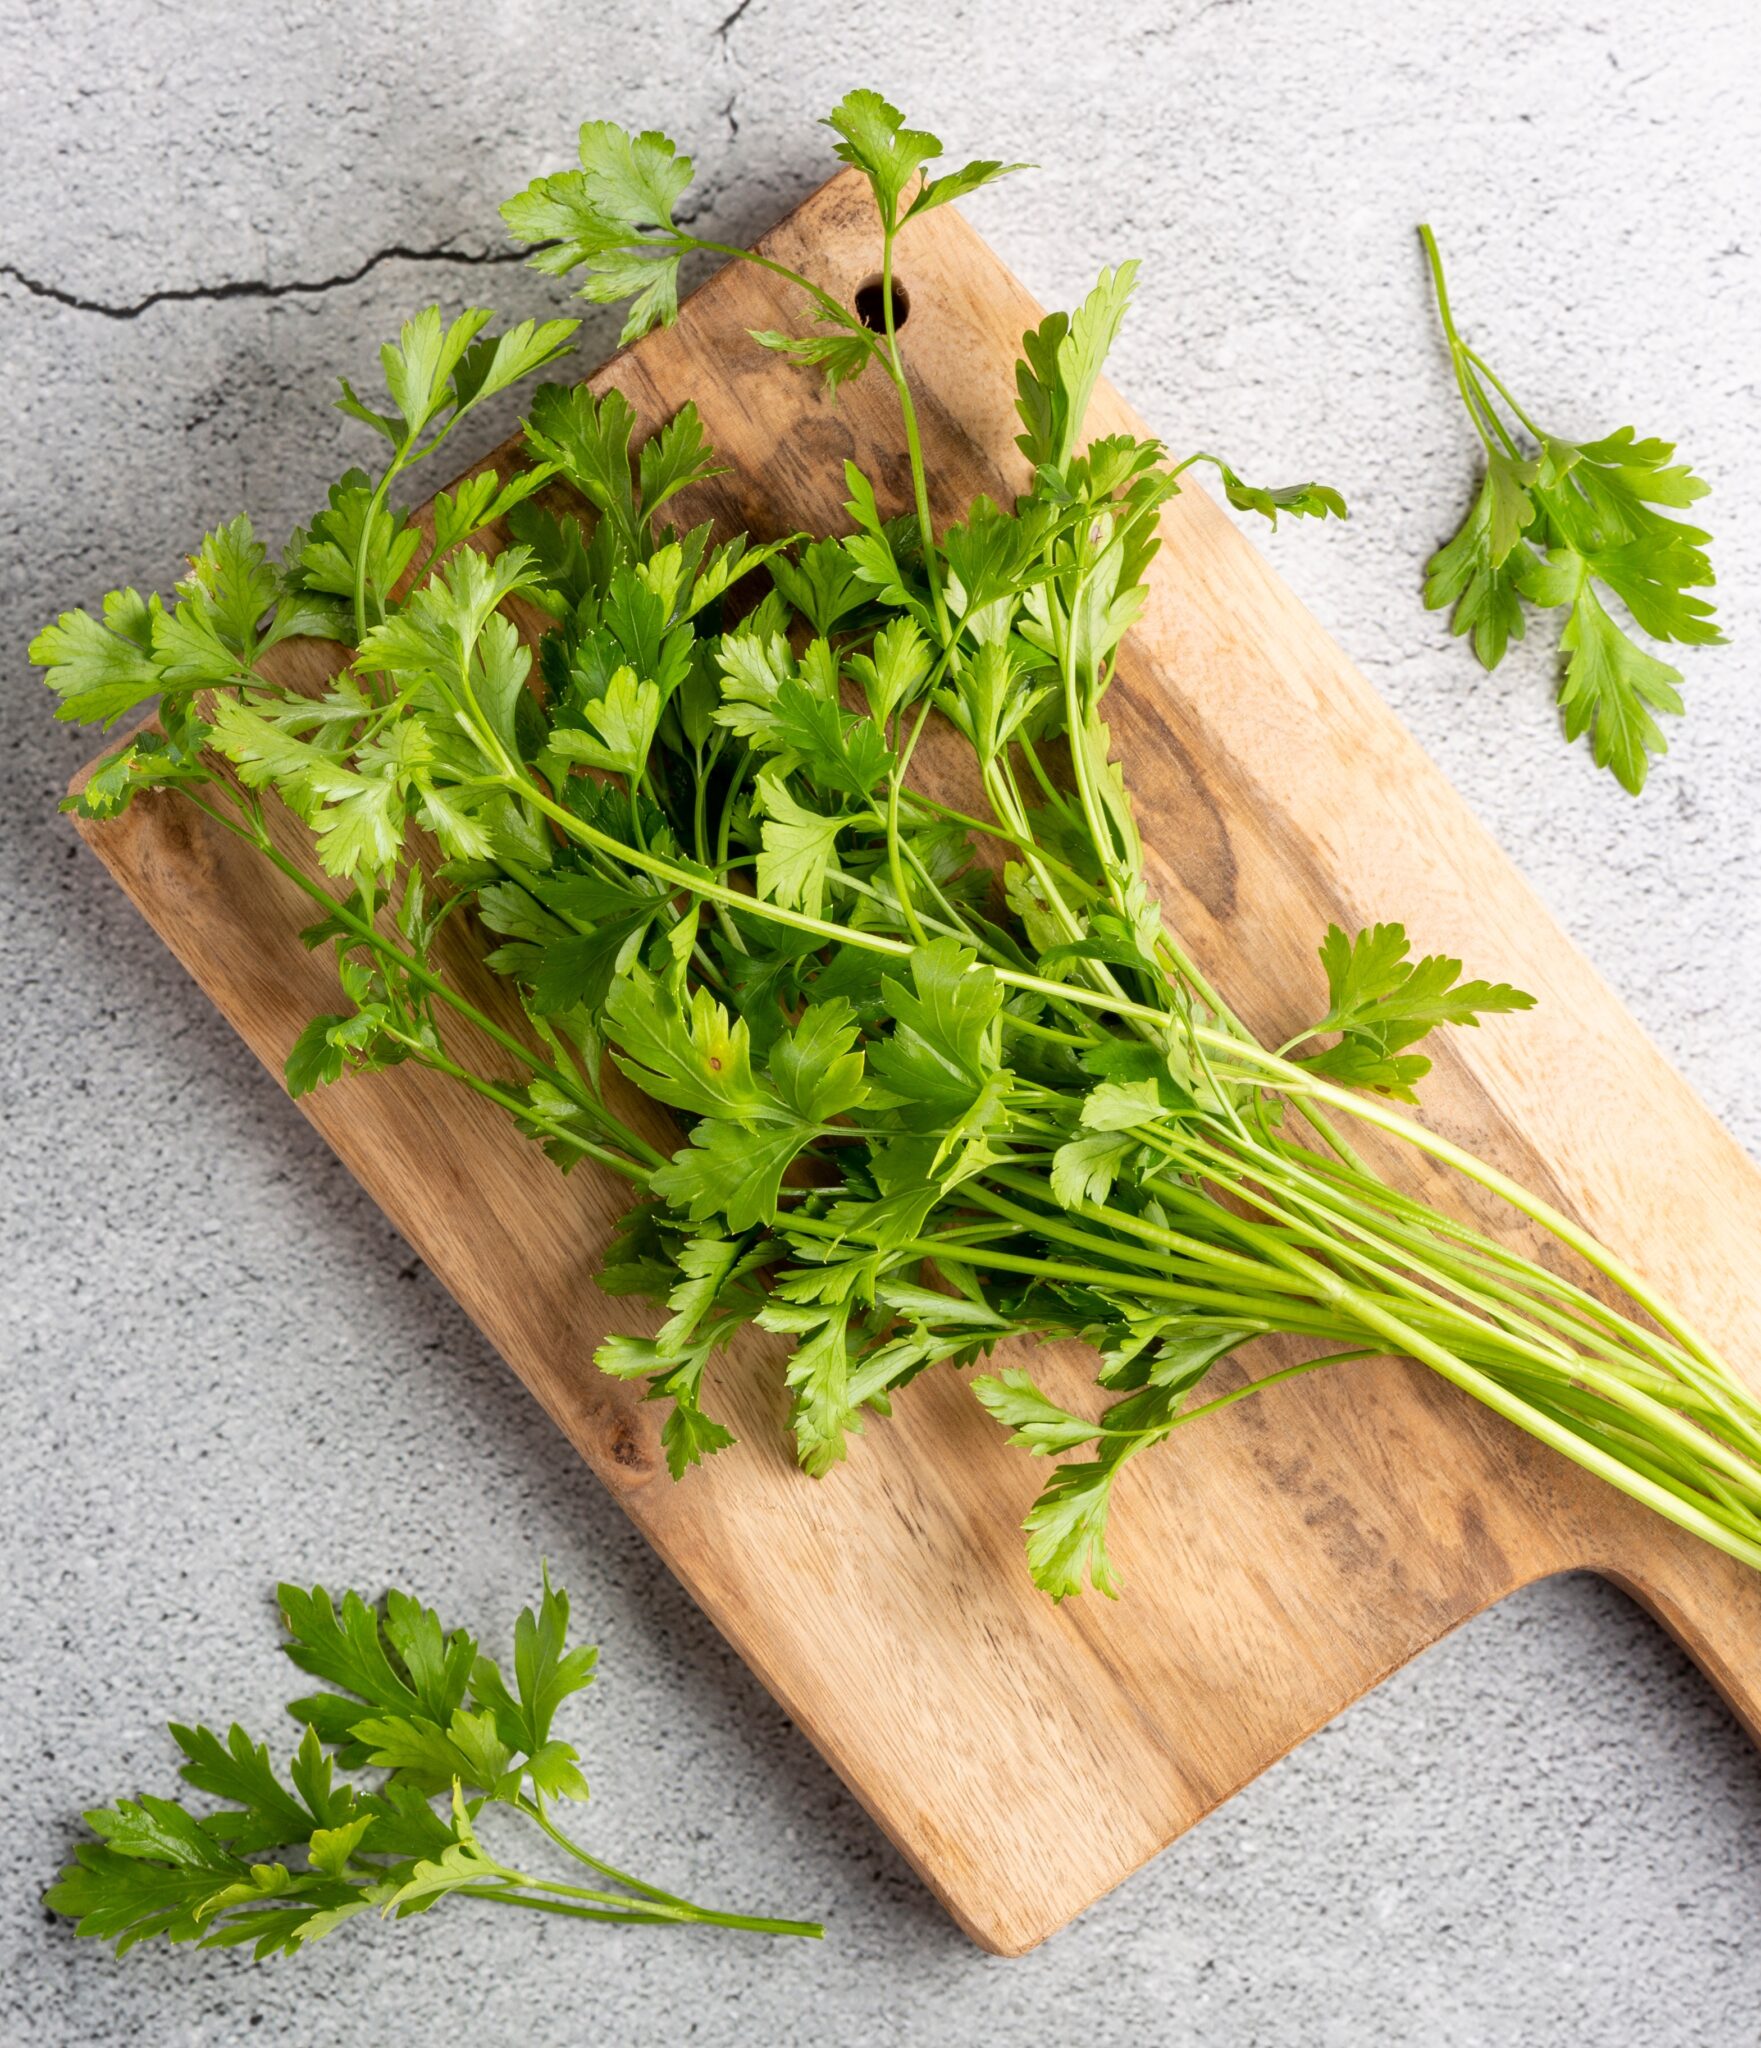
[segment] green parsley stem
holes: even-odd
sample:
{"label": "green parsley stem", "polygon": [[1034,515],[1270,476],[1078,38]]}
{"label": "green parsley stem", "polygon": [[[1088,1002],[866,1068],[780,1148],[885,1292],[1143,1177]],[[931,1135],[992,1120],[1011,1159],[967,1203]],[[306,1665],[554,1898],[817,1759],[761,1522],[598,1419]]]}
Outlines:
{"label": "green parsley stem", "polygon": [[[908,1256],[980,1268],[987,1268],[1122,1290],[1153,1300],[1259,1317],[1266,1310],[1263,1297],[1152,1279],[1135,1272],[1015,1255],[976,1245],[951,1249],[941,1236],[912,1239],[892,1248]],[[1279,1303],[1277,1327],[1294,1328],[1298,1318],[1324,1337],[1336,1334],[1338,1320],[1305,1315],[1296,1304]],[[840,1241],[852,1234],[821,1219],[802,1216],[789,1219],[789,1231]]]}
{"label": "green parsley stem", "polygon": [[1170,1428],[1184,1426],[1218,1413],[1243,1400],[1295,1379],[1330,1366],[1384,1355],[1379,1348],[1360,1349],[1333,1352],[1300,1362],[1248,1381],[1229,1392],[1180,1413],[1173,1418]]}
{"label": "green parsley stem", "polygon": [[909,739],[888,777],[888,797],[885,824],[888,866],[898,904],[907,926],[918,944],[928,943],[912,900],[901,861],[899,824],[899,809],[901,784],[933,702],[927,690]]}
{"label": "green parsley stem", "polygon": [[1467,359],[1470,354],[1455,328],[1439,251],[1434,233],[1428,224],[1421,224],[1419,231],[1431,273],[1441,322],[1450,351],[1452,368],[1463,402],[1477,433],[1490,454],[1492,445],[1485,430],[1486,423],[1490,424],[1510,455],[1516,456],[1515,444],[1474,378]]}
{"label": "green parsley stem", "polygon": [[[1438,1213],[1402,1199],[1366,1174],[1350,1189],[1339,1186],[1342,1176],[1306,1148],[1266,1148],[1287,1196],[1325,1219],[1328,1228],[1375,1242],[1391,1240],[1440,1273],[1458,1277],[1465,1290],[1520,1304],[1523,1313],[1552,1321],[1560,1330],[1614,1358],[1635,1349],[1652,1358],[1664,1379],[1684,1373],[1698,1386],[1702,1369],[1682,1352],[1603,1304],[1581,1287]],[[1732,1384],[1732,1389],[1759,1421],[1761,1409]],[[1556,1310],[1532,1298],[1537,1291],[1564,1304]]]}
{"label": "green parsley stem", "polygon": [[500,1107],[522,1125],[575,1149],[646,1190],[649,1171],[621,1154],[590,1139],[573,1126],[560,1121],[508,1091],[469,1071],[444,1053],[410,1036],[393,1033],[421,1064],[442,1073]]}
{"label": "green parsley stem", "polygon": [[574,1859],[615,1882],[652,1900],[672,1906],[689,1908],[690,1902],[634,1877],[588,1852],[552,1822],[542,1807],[523,1793],[516,1802],[520,1811],[525,1814],[555,1843]]}
{"label": "green parsley stem", "polygon": [[[850,315],[826,290],[789,266],[751,249],[686,235],[687,248],[680,253],[692,251],[715,254],[765,270],[798,287],[815,303],[824,317],[838,325],[849,327]],[[862,329],[872,353],[880,354],[878,338],[867,335],[867,329]]]}
{"label": "green parsley stem", "polygon": [[1464,351],[1468,360],[1478,372],[1487,378],[1507,404],[1518,421],[1538,444],[1547,438],[1528,416],[1503,382],[1479,353],[1471,347],[1466,347]]}
{"label": "green parsley stem", "polygon": [[[1143,1250],[1077,1229],[1064,1219],[1070,1211],[1054,1215],[1021,1207],[974,1180],[963,1184],[964,1198],[980,1207],[1010,1219],[1039,1236],[1051,1238],[1082,1251],[1167,1272],[1170,1252],[1184,1263],[1233,1275],[1276,1294],[1301,1294],[1309,1291],[1302,1280],[1267,1273],[1263,1263],[1181,1234],[1158,1229],[1141,1218],[1119,1218],[1119,1212],[1109,1210],[1096,1214],[1096,1221],[1138,1224],[1136,1233],[1160,1247],[1159,1251]],[[1028,1177],[991,1169],[986,1177],[1017,1189]],[[1028,1183],[1042,1202],[1050,1197],[1045,1185]],[[1100,1212],[1100,1205],[1083,1204],[1082,1212]]]}
{"label": "green parsley stem", "polygon": [[[1567,1215],[1483,1161],[1369,1096],[1357,1096],[1316,1077],[1291,1069],[1291,1078],[1276,1084],[1290,1092],[1309,1092],[1330,1106],[1407,1142],[1493,1193],[1566,1244],[1637,1303],[1694,1358],[1724,1377],[1729,1370],[1686,1318],[1661,1299],[1633,1269]],[[1242,1047],[1240,1056],[1254,1064],[1252,1048]],[[1268,1054],[1263,1064],[1268,1068],[1281,1064]]]}
{"label": "green parsley stem", "polygon": [[1761,1569],[1761,1542],[1738,1534],[1716,1517],[1610,1453],[1578,1429],[1559,1422],[1551,1412],[1521,1398],[1493,1377],[1473,1368],[1404,1319],[1386,1309],[1359,1289],[1339,1282],[1335,1299],[1366,1328],[1387,1338],[1395,1351],[1430,1366],[1446,1379],[1602,1479],[1739,1560]]}
{"label": "green parsley stem", "polygon": [[954,636],[945,601],[928,493],[927,478],[915,405],[898,344],[893,279],[893,258],[898,225],[890,220],[884,223],[881,287],[885,348],[882,358],[897,394],[905,434],[926,579],[943,648],[951,648]]}
{"label": "green parsley stem", "polygon": [[675,1916],[662,1914],[652,1909],[643,1909],[633,1901],[627,1910],[614,1910],[581,1905],[502,1888],[461,1886],[455,1895],[481,1902],[585,1920],[617,1924],[660,1925],[677,1924]]}
{"label": "green parsley stem", "polygon": [[[544,1897],[503,1889],[463,1887],[459,1895],[495,1904],[583,1919],[653,1925],[709,1925],[770,1935],[816,1939],[823,1939],[824,1927],[819,1923],[750,1916],[694,1907],[685,1912],[668,1911],[657,1903],[644,1907],[632,1902],[626,1910],[569,1903],[566,1897]],[[568,1887],[546,1886],[545,1890],[570,1895]],[[578,1895],[589,1900],[599,1895],[583,1892]]]}

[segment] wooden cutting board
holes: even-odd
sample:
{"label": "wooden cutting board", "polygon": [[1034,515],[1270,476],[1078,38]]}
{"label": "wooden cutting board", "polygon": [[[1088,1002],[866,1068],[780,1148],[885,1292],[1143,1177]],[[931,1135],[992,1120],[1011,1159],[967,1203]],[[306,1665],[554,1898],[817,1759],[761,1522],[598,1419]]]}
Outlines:
{"label": "wooden cutting board", "polygon": [[[1362,1692],[1464,1619],[1538,1575],[1589,1566],[1629,1588],[1680,1638],[1752,1729],[1761,1729],[1761,1581],[1539,1449],[1416,1366],[1362,1363],[1244,1403],[1128,1472],[1113,1517],[1124,1598],[1051,1605],[1028,1582],[1017,1525],[1046,1470],[1010,1449],[952,1373],[921,1380],[823,1484],[799,1477],[786,1450],[776,1352],[757,1341],[714,1379],[742,1446],[674,1485],[658,1455],[656,1411],[591,1366],[596,1341],[631,1312],[598,1296],[591,1276],[623,1191],[587,1166],[565,1180],[495,1112],[448,1083],[405,1069],[308,1095],[301,1107],[557,1421],[668,1563],[977,1943],[1016,1954],[1047,1936]],[[1237,1007],[1273,1043],[1315,1012],[1321,929],[1399,916],[1417,942],[1535,991],[1538,1009],[1452,1038],[1425,1095],[1429,1121],[1569,1209],[1659,1283],[1750,1372],[1761,1178],[1623,1010],[1394,717],[1212,502],[1189,490],[1169,509],[1148,612],[1131,637],[1109,708],[1170,922]],[[690,397],[734,469],[702,505],[754,533],[843,528],[841,460],[852,454],[903,507],[907,481],[890,393],[877,377],[830,405],[813,380],[751,346],[745,331],[798,320],[794,292],[739,265],[703,286],[680,319],[601,369],[652,427]],[[307,1017],[334,1004],[332,969],[297,944],[308,901],[179,800],[157,796],[85,836],[130,896],[273,1073]],[[900,252],[907,330],[940,517],[1020,486],[1010,370],[1020,334],[1040,312],[967,225],[946,208],[912,226]],[[762,244],[849,302],[878,259],[866,193],[847,172],[817,193]],[[1056,1397],[1091,1402],[1092,1359],[1071,1346],[1032,1361]],[[1114,393],[1101,390],[1092,430],[1143,429]],[[507,993],[462,953],[478,1002],[511,1019]],[[1424,1162],[1403,1161],[1404,1179],[1456,1200]],[[1439,687],[1457,687],[1464,654],[1438,647]]]}

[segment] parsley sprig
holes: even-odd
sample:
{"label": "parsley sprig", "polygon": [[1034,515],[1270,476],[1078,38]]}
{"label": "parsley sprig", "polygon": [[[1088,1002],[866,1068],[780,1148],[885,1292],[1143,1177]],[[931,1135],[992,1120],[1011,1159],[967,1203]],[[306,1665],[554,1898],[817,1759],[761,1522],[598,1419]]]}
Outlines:
{"label": "parsley sprig", "polygon": [[[935,528],[893,278],[896,248],[925,208],[1014,168],[989,160],[934,178],[939,145],[875,94],[856,92],[829,121],[875,198],[882,308],[874,330],[774,257],[752,257],[800,299],[814,331],[758,341],[842,386],[877,365],[896,393],[909,482],[899,504],[847,462],[844,532],[750,543],[677,521],[717,464],[691,407],[645,431],[622,396],[547,384],[530,396],[523,460],[472,481],[426,525],[390,508],[409,412],[377,477],[346,479],[278,575],[243,537],[210,545],[172,607],[113,597],[102,621],[70,613],[35,648],[72,715],[99,718],[160,693],[162,726],[125,744],[77,801],[98,816],[166,787],[254,845],[320,906],[308,940],[335,948],[345,1007],[312,1023],[288,1065],[295,1090],[412,1059],[496,1101],[565,1170],[586,1158],[625,1177],[638,1197],[599,1275],[603,1290],[656,1303],[653,1331],[606,1340],[597,1362],[655,1399],[674,1476],[734,1442],[715,1405],[715,1357],[749,1325],[783,1338],[789,1424],[803,1469],[823,1477],[924,1370],[978,1363],[1006,1341],[1078,1337],[1097,1354],[1095,1398],[1079,1413],[1007,1361],[973,1387],[1029,1453],[1063,1456],[1028,1520],[1028,1565],[1053,1598],[1117,1584],[1106,1541],[1116,1479],[1130,1460],[1252,1392],[1379,1353],[1410,1357],[1710,1544],[1761,1565],[1761,1405],[1668,1301],[1567,1216],[1402,1113],[1441,1033],[1528,1006],[1524,993],[1412,948],[1396,922],[1326,933],[1317,986],[1288,994],[1315,1022],[1275,1050],[1246,1028],[1162,921],[1105,713],[1169,502],[1196,463],[1216,468],[1232,503],[1268,516],[1343,516],[1325,485],[1252,486],[1209,451],[1174,460],[1156,439],[1084,434],[1089,404],[1136,287],[1135,265],[1105,269],[1084,303],[1025,334],[1016,374],[1021,489]],[[667,139],[589,123],[576,170],[540,180],[506,210],[549,273],[582,272],[590,299],[631,302],[630,335],[674,317],[679,262],[709,249],[678,221],[691,167]],[[1397,1190],[1351,1142],[1364,1125],[1481,1185],[1553,1240],[1535,1260]],[[476,930],[521,999],[522,1031],[487,1019],[444,969],[440,928]],[[630,1127],[604,1093],[609,1066],[686,1125],[669,1157]],[[305,820],[331,888],[284,857],[270,828],[272,796]],[[277,658],[296,630],[343,641],[315,694]],[[1241,1359],[1261,1334],[1302,1340],[1302,1359],[1254,1381]],[[1500,573],[1523,528],[1496,434],[1499,465]],[[1547,510],[1550,572],[1589,536]],[[1611,461],[1578,450],[1571,489],[1602,492]],[[220,651],[189,672],[183,647],[214,613]],[[407,341],[385,362],[392,395],[410,382]],[[340,595],[340,625],[289,625]],[[939,749],[934,783],[912,770],[922,743]],[[254,578],[251,604],[222,602],[238,573]]]}
{"label": "parsley sprig", "polygon": [[1594,759],[1634,795],[1643,788],[1651,758],[1668,750],[1656,713],[1680,714],[1682,673],[1638,644],[1609,606],[1612,598],[1644,633],[1688,646],[1722,643],[1710,602],[1695,593],[1714,584],[1706,531],[1669,515],[1704,498],[1710,486],[1674,458],[1675,446],[1624,427],[1595,441],[1572,442],[1539,428],[1484,359],[1456,330],[1435,235],[1428,225],[1420,227],[1458,392],[1486,456],[1482,484],[1461,529],[1428,563],[1424,603],[1433,610],[1453,606],[1452,631],[1470,635],[1479,661],[1491,670],[1525,630],[1524,603],[1543,609],[1566,608],[1559,644],[1566,657],[1559,698],[1566,738],[1590,737]]}
{"label": "parsley sprig", "polygon": [[[546,1574],[540,1601],[516,1622],[512,1681],[464,1629],[445,1629],[434,1611],[395,1589],[375,1608],[351,1590],[337,1604],[324,1588],[279,1587],[286,1655],[325,1689],[290,1702],[289,1712],[305,1729],[285,1773],[245,1730],[171,1724],[187,1787],[222,1803],[199,1814],[183,1801],[144,1794],[86,1814],[96,1840],[81,1845],[44,1902],[120,1952],[155,1937],[207,1947],[249,1946],[257,1959],[298,1952],[362,1913],[402,1919],[453,1898],[598,1922],[713,1925],[776,1935],[820,1936],[818,1924],[732,1913],[695,1905],[604,1862],[562,1830],[555,1806],[589,1798],[576,1747],[551,1732],[557,1709],[594,1680],[597,1650],[568,1642],[569,1600]],[[533,1874],[508,1862],[484,1822],[517,1820],[532,1849],[568,1857],[587,1882]]]}
{"label": "parsley sprig", "polygon": [[1319,950],[1328,985],[1329,1008],[1319,1022],[1283,1050],[1332,1032],[1340,1034],[1334,1046],[1299,1057],[1307,1071],[1412,1101],[1414,1086],[1432,1069],[1430,1058],[1406,1050],[1442,1025],[1477,1025],[1482,1016],[1532,1008],[1534,997],[1509,985],[1461,980],[1462,962],[1436,954],[1412,962],[1407,934],[1399,924],[1378,924],[1349,937],[1338,927],[1330,925]]}

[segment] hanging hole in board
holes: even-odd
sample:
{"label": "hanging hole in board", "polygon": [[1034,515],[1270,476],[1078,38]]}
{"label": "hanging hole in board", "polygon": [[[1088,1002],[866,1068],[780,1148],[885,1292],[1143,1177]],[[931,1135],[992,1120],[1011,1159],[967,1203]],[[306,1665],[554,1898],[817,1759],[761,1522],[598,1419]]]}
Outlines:
{"label": "hanging hole in board", "polygon": [[[854,296],[854,310],[865,327],[874,332],[885,333],[885,310],[882,278],[877,274],[858,286]],[[901,281],[895,278],[891,284],[895,332],[906,324],[910,310],[909,294]]]}

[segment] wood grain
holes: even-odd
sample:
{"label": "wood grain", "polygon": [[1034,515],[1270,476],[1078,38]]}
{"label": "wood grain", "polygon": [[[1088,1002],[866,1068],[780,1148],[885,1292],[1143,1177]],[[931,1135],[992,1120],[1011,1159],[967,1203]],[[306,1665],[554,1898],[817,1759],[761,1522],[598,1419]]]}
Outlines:
{"label": "wood grain", "polygon": [[[406,1069],[309,1095],[301,1107],[536,1395],[662,1555],[976,1942],[1014,1954],[1044,1938],[1355,1697],[1458,1623],[1537,1575],[1588,1565],[1628,1587],[1680,1638],[1752,1729],[1761,1728],[1761,1580],[1586,1479],[1416,1367],[1369,1362],[1243,1404],[1125,1476],[1114,1521],[1125,1598],[1050,1605],[1027,1580],[1017,1526],[1040,1478],[947,1373],[920,1382],[824,1484],[799,1477],[785,1447],[776,1354],[756,1341],[718,1374],[715,1395],[743,1444],[676,1486],[660,1463],[654,1411],[589,1363],[597,1339],[628,1316],[592,1283],[621,1189],[585,1167],[565,1180],[476,1097]],[[1457,1038],[1427,1089],[1428,1120],[1569,1208],[1660,1283],[1748,1371],[1756,1365],[1750,1320],[1761,1179],[1589,967],[1401,726],[1224,515],[1192,490],[1169,509],[1148,612],[1132,636],[1110,711],[1170,920],[1238,1008],[1274,1040],[1312,1011],[1322,926],[1401,916],[1420,942],[1536,991],[1538,1010]],[[903,506],[897,420],[878,378],[829,405],[813,384],[744,339],[800,312],[772,277],[737,266],[694,295],[679,325],[612,360],[592,381],[622,387],[650,427],[692,397],[734,470],[701,504],[756,533],[841,526],[841,459],[853,454]],[[333,1003],[330,969],[295,942],[309,906],[270,869],[175,799],[155,798],[85,835],[116,878],[273,1073],[306,1017]],[[1035,306],[968,227],[947,208],[915,225],[899,259],[911,306],[906,334],[941,516],[1020,484],[1009,366]],[[764,245],[847,301],[877,260],[866,196],[846,173],[780,225]],[[1085,1400],[1093,1362],[1071,1349],[1033,1361],[1056,1395]],[[487,1009],[511,1006],[465,950],[456,963]],[[1106,389],[1090,417],[1097,431],[1138,425]],[[1402,1178],[1459,1204],[1434,1170],[1405,1159]]]}

